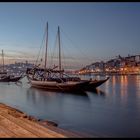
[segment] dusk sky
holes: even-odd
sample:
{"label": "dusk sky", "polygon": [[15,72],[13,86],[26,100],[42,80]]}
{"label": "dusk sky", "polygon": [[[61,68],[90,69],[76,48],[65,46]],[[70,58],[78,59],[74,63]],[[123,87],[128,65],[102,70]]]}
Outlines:
{"label": "dusk sky", "polygon": [[140,3],[116,3],[107,2],[103,3],[99,2],[84,2],[76,3],[68,2],[70,3],[61,2],[49,3],[51,2],[33,3],[17,3],[14,2],[10,3],[0,3],[0,49],[3,49],[8,63],[12,62],[12,59],[16,60],[20,59],[29,60],[36,60],[37,58],[45,30],[47,21],[49,25],[49,43],[48,47],[50,52],[53,52],[55,44],[57,29],[58,26],[60,26],[61,38],[62,44],[63,56],[68,67],[75,67],[79,68],[92,63],[98,61],[104,60],[105,61],[115,57],[120,54],[122,56],[140,54]]}

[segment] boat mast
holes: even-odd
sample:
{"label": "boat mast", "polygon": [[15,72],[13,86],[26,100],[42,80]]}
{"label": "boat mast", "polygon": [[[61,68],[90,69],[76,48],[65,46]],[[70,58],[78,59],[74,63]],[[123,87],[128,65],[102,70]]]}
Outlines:
{"label": "boat mast", "polygon": [[3,73],[4,71],[4,54],[2,49],[2,55],[3,67]]}
{"label": "boat mast", "polygon": [[48,23],[47,21],[46,30],[47,33],[46,38],[46,45],[45,58],[45,66],[44,67],[46,71],[47,67],[47,54],[48,42]]}
{"label": "boat mast", "polygon": [[58,25],[58,37],[59,49],[59,65],[60,77],[62,77],[61,70],[61,52],[60,39],[60,29]]}

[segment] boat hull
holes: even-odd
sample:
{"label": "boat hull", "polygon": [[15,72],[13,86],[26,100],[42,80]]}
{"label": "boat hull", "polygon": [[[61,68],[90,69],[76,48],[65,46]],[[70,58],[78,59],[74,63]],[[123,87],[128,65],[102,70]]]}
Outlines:
{"label": "boat hull", "polygon": [[11,76],[9,82],[17,82],[18,81],[23,77],[19,76],[17,77],[12,77],[11,79]]}
{"label": "boat hull", "polygon": [[0,82],[15,82],[19,81],[22,77],[21,76],[15,77],[5,76],[7,77],[0,78]]}
{"label": "boat hull", "polygon": [[83,90],[83,87],[87,86],[89,83],[89,81],[75,82],[69,82],[59,83],[55,82],[43,81],[32,81],[34,80],[30,81],[31,86],[33,87],[49,90],[66,91],[70,91]]}
{"label": "boat hull", "polygon": [[0,82],[9,82],[10,78],[10,76],[5,76],[7,77],[0,78]]}
{"label": "boat hull", "polygon": [[94,90],[95,89],[104,83],[110,78],[108,76],[106,79],[102,80],[96,80],[90,81],[88,85],[86,87],[85,85],[85,90],[92,90],[93,89]]}

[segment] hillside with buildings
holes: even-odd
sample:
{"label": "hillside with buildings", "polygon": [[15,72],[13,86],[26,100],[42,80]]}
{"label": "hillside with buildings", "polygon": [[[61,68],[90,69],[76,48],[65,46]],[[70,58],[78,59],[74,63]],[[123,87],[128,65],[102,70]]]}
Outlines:
{"label": "hillside with buildings", "polygon": [[[34,65],[30,63],[29,64],[26,60],[26,62],[16,62],[13,64],[8,64],[4,66],[4,70],[9,74],[20,75],[21,73],[25,73],[27,68],[32,68]],[[0,72],[3,71],[3,65],[0,65]]]}
{"label": "hillside with buildings", "polygon": [[128,55],[127,57],[123,57],[119,55],[115,58],[107,61],[106,62],[102,61],[100,62],[96,62],[86,66],[77,72],[80,74],[88,74],[92,73],[95,74],[110,74],[108,75],[113,74],[140,74],[140,55]]}

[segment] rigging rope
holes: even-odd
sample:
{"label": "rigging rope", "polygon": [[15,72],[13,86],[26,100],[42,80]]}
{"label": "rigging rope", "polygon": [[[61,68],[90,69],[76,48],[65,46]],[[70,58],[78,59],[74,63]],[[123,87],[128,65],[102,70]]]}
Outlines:
{"label": "rigging rope", "polygon": [[54,59],[53,61],[54,57],[55,51],[57,48],[57,44],[56,46],[57,42],[57,34],[56,37],[54,47],[51,57],[51,59],[50,63],[53,64],[54,62],[53,63]]}
{"label": "rigging rope", "polygon": [[76,49],[79,49],[78,50],[82,55],[82,57],[84,57],[90,61],[91,63],[93,60],[88,58],[85,53],[85,52],[82,51],[82,49],[78,48],[70,38],[68,36],[61,28],[62,33],[64,33],[64,34],[67,38],[72,44]]}
{"label": "rigging rope", "polygon": [[43,42],[46,35],[46,31],[45,29],[43,37],[39,51],[36,62],[35,63],[36,66],[37,64],[41,50],[43,47]]}

